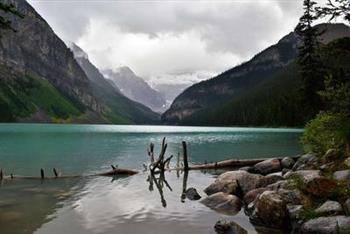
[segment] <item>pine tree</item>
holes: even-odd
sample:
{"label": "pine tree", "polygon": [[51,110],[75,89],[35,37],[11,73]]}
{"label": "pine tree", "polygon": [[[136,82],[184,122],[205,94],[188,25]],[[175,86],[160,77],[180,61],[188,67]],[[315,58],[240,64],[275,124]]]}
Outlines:
{"label": "pine tree", "polygon": [[318,53],[319,47],[319,43],[318,38],[323,32],[319,32],[317,28],[313,27],[313,22],[317,19],[317,15],[315,9],[316,2],[309,0],[304,0],[304,13],[299,22],[295,30],[301,40],[299,47],[298,61],[300,68],[301,76],[303,80],[303,84],[301,88],[302,103],[303,103],[305,109],[306,115],[314,116],[321,108],[322,104],[321,99],[318,94],[319,91],[323,89],[323,72],[322,65],[320,57]]}
{"label": "pine tree", "polygon": [[318,16],[318,17],[322,18],[329,17],[329,21],[331,21],[339,17],[343,17],[346,20],[350,22],[350,1],[348,0],[328,0],[328,1],[325,7],[317,7],[316,9]]}

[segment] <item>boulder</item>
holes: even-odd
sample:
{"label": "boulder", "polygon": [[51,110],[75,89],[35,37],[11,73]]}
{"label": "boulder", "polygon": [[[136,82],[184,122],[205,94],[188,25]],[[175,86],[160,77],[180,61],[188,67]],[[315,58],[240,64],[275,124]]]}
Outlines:
{"label": "boulder", "polygon": [[318,170],[300,170],[296,171],[291,171],[285,174],[284,177],[285,179],[289,179],[295,176],[297,176],[303,179],[306,177],[313,176],[313,177],[316,176],[321,176],[320,171]]}
{"label": "boulder", "polygon": [[350,215],[350,198],[349,198],[344,202],[344,206],[343,204],[345,210],[348,215]]}
{"label": "boulder", "polygon": [[251,190],[256,188],[257,183],[262,176],[260,175],[249,173],[245,171],[237,170],[239,171],[232,171],[226,172],[220,175],[215,182],[222,181],[237,181],[241,192],[243,193],[243,195],[250,191]]}
{"label": "boulder", "polygon": [[295,164],[295,160],[294,159],[289,157],[286,157],[281,160],[281,164],[282,168],[288,169],[292,169],[293,165]]}
{"label": "boulder", "polygon": [[329,216],[340,215],[344,213],[341,205],[339,202],[335,201],[328,200],[315,210],[316,214],[317,214],[320,216]]}
{"label": "boulder", "polygon": [[215,224],[214,228],[216,233],[219,234],[247,234],[248,232],[243,228],[236,223],[232,221],[231,222],[227,221],[223,221],[220,220]]}
{"label": "boulder", "polygon": [[328,197],[333,193],[337,186],[337,184],[335,181],[325,177],[321,176],[319,177],[306,177],[304,181],[304,185],[303,190],[317,197]]}
{"label": "boulder", "polygon": [[255,200],[258,196],[267,190],[269,189],[265,188],[256,188],[258,189],[254,189],[245,194],[244,198],[243,199],[244,203],[248,205],[249,204]]}
{"label": "boulder", "polygon": [[200,196],[195,188],[188,188],[185,193],[186,193],[186,197],[190,200],[197,200],[201,199],[201,196]]}
{"label": "boulder", "polygon": [[303,215],[304,209],[302,205],[287,205],[287,209],[290,220],[295,221],[301,220]]}
{"label": "boulder", "polygon": [[347,184],[349,188],[350,186],[350,170],[341,170],[343,171],[338,171],[334,172],[333,177],[337,180],[346,182],[346,184]]}
{"label": "boulder", "polygon": [[284,168],[282,170],[282,176],[283,176],[287,173],[291,171],[290,169]]}
{"label": "boulder", "polygon": [[281,180],[285,180],[284,179],[282,176],[273,174],[269,174],[269,175],[262,177],[258,180],[257,184],[257,188],[264,187],[268,186],[269,185],[277,182]]}
{"label": "boulder", "polygon": [[345,165],[350,168],[350,157],[349,157],[345,159],[344,162]]}
{"label": "boulder", "polygon": [[313,219],[310,220],[304,223],[301,228],[301,233],[306,234],[331,234],[335,233],[340,234],[349,234],[350,226],[350,217],[342,216],[333,216],[331,217],[321,217]]}
{"label": "boulder", "polygon": [[264,161],[263,161],[259,163],[255,164],[254,169],[254,171],[260,174],[265,175],[275,172],[281,171],[281,164],[279,160],[280,159],[269,159]]}
{"label": "boulder", "polygon": [[284,180],[280,180],[282,181],[279,181],[275,183],[269,185],[266,187],[270,190],[272,190],[276,191],[282,188],[289,188],[289,184],[288,181]]}
{"label": "boulder", "polygon": [[235,195],[227,194],[222,192],[218,192],[207,197],[202,200],[201,199],[201,203],[214,210],[220,213],[222,213],[228,215],[234,215],[238,213],[240,211],[241,207],[241,203],[240,199],[236,196]]}
{"label": "boulder", "polygon": [[327,162],[332,162],[342,158],[343,156],[343,154],[337,150],[333,149],[329,149],[325,154],[323,157],[324,161]]}
{"label": "boulder", "polygon": [[281,197],[287,204],[296,205],[301,205],[308,204],[309,202],[309,200],[307,196],[305,196],[302,192],[297,189],[290,190],[286,189],[279,189],[277,192]]}
{"label": "boulder", "polygon": [[294,171],[298,170],[315,169],[317,168],[318,160],[317,156],[311,153],[307,153],[309,154],[302,155],[295,163],[292,169]]}
{"label": "boulder", "polygon": [[287,208],[286,203],[278,193],[274,191],[265,191],[256,199],[255,204],[255,208],[253,214],[249,217],[252,223],[269,227],[276,228],[284,228],[288,227],[289,222]]}
{"label": "boulder", "polygon": [[333,192],[337,185],[336,181],[333,180],[320,175],[320,171],[318,170],[299,170],[301,171],[290,172],[292,173],[287,173],[284,177],[287,179],[295,179],[299,178],[298,189],[302,189],[303,191],[311,194],[318,197],[326,197],[330,196]]}
{"label": "boulder", "polygon": [[253,167],[249,166],[245,166],[247,167],[243,167],[238,170],[248,171],[246,172],[252,172],[253,171]]}
{"label": "boulder", "polygon": [[211,195],[218,192],[223,192],[229,194],[239,194],[239,185],[236,179],[230,179],[224,178],[226,179],[218,179],[213,183],[208,186],[204,191],[207,195]]}

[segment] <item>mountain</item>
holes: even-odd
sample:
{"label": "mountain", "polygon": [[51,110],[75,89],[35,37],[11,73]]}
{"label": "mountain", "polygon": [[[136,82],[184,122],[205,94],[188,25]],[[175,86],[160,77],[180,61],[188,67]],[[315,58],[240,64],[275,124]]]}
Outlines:
{"label": "mountain", "polygon": [[[0,106],[1,110],[0,121],[13,122],[78,122],[101,123],[152,123],[157,120],[157,115],[149,109],[131,101],[127,102],[128,109],[121,109],[117,114],[97,93],[95,85],[87,76],[63,41],[57,36],[47,23],[26,1],[4,0],[4,4],[13,4],[24,15],[23,19],[10,15],[5,15],[17,32],[9,31],[1,31],[0,44]],[[116,113],[111,116],[111,112]]]}
{"label": "mountain", "polygon": [[[299,126],[309,119],[298,105],[297,91],[300,84],[300,79],[297,65],[295,62],[299,40],[295,32],[292,32],[281,39],[277,44],[273,45],[256,55],[251,60],[233,68],[211,79],[195,84],[187,89],[175,99],[171,106],[162,116],[162,122],[170,124],[201,125],[259,125],[288,126]],[[326,30],[321,39],[322,43],[326,44],[338,38],[346,37],[350,37],[350,28],[343,24],[322,24],[317,26],[320,31]]]}
{"label": "mountain", "polygon": [[73,53],[76,60],[84,71],[91,83],[92,90],[94,95],[105,108],[103,114],[107,119],[112,120],[112,122],[117,122],[130,120],[134,123],[157,123],[158,118],[159,118],[158,114],[152,112],[152,110],[145,106],[137,102],[131,100],[122,94],[118,87],[110,83],[94,65],[89,61],[88,56],[80,47],[73,43],[70,47]]}
{"label": "mountain", "polygon": [[103,71],[105,77],[109,79],[114,82],[114,83],[120,90],[124,95],[133,100],[143,104],[158,112],[162,112],[166,110],[165,109],[166,102],[164,98],[160,93],[149,86],[143,79],[139,77],[128,67],[121,67],[115,70],[107,70]]}
{"label": "mountain", "polygon": [[190,86],[190,84],[166,83],[155,83],[151,86],[160,93],[165,99],[166,104],[165,105],[165,109],[168,109],[176,97],[183,92],[186,88]]}

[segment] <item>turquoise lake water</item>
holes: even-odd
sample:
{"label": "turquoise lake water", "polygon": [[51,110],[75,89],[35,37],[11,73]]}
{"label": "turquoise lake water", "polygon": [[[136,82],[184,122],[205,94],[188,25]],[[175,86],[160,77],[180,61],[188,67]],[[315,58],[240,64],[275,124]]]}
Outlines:
{"label": "turquoise lake water", "polygon": [[[141,171],[133,177],[117,178],[93,177],[45,181],[35,180],[24,180],[4,181],[0,188],[0,233],[51,233],[55,234],[88,233],[215,233],[213,227],[216,221],[222,218],[235,221],[250,233],[255,233],[255,229],[249,222],[248,218],[241,212],[235,216],[225,216],[210,210],[196,201],[180,201],[182,190],[183,175],[172,171],[165,174],[172,191],[165,187],[163,192],[167,207],[163,207],[158,190],[154,188],[150,190],[147,172],[142,172],[143,163],[148,163],[147,148],[150,142],[155,143],[157,153],[162,139],[166,137],[168,145],[167,155],[177,155],[181,150],[181,141],[187,141],[189,158],[192,163],[211,162],[232,158],[253,158],[296,155],[302,152],[301,147],[298,142],[302,130],[298,129],[192,127],[154,126],[81,125],[15,124],[0,124],[0,168],[7,174],[39,176],[42,167],[49,176],[53,168],[57,168],[62,174],[75,174],[88,175],[103,171],[109,170],[111,164]],[[188,187],[195,186],[203,197],[203,189],[215,179],[212,173],[194,171],[189,174]]]}

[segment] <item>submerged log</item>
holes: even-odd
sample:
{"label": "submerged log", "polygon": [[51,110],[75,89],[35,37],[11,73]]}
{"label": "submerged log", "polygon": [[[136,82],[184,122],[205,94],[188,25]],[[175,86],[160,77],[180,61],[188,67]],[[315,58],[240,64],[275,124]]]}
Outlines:
{"label": "submerged log", "polygon": [[[229,168],[237,168],[247,166],[252,166],[269,158],[265,158],[263,159],[242,159],[244,160],[236,159],[231,159],[217,162],[211,163],[198,164],[192,165],[188,167],[188,170],[197,170],[210,169]],[[187,170],[183,167],[177,167],[179,168],[175,168],[175,170]]]}
{"label": "submerged log", "polygon": [[130,170],[130,169],[114,168],[116,169],[112,169],[112,170],[107,172],[101,173],[96,174],[96,176],[107,176],[124,175],[134,175],[138,173],[138,171]]}
{"label": "submerged log", "polygon": [[118,168],[114,167],[115,168],[111,170],[106,172],[94,174],[92,175],[63,175],[65,176],[58,175],[57,171],[55,168],[53,169],[54,173],[54,176],[45,176],[44,171],[42,168],[40,171],[40,176],[27,176],[15,175],[11,173],[10,176],[4,176],[2,173],[2,180],[13,179],[20,179],[37,180],[41,180],[46,179],[44,180],[57,179],[80,178],[84,177],[101,176],[107,176],[124,175],[128,175],[128,176],[137,174],[139,172],[138,171],[127,169]]}
{"label": "submerged log", "polygon": [[[273,158],[268,158],[248,159],[230,159],[222,161],[211,163],[198,164],[189,166],[189,170],[197,170],[210,169],[229,168],[236,168],[248,166],[253,166],[256,164],[266,160],[273,159],[277,159],[281,160],[283,158],[275,157]],[[290,157],[296,160],[300,157],[298,156],[293,156],[295,157]],[[183,170],[186,168],[181,167],[179,168],[175,168],[179,170]]]}

